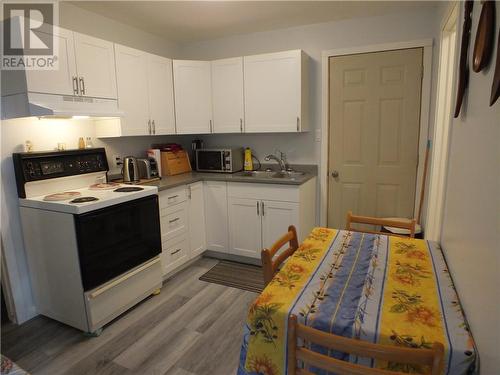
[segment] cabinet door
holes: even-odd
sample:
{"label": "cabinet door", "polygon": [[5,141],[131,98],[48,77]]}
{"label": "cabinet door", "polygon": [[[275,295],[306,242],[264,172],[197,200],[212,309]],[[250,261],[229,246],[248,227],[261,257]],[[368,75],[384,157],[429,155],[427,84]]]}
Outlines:
{"label": "cabinet door", "polygon": [[260,201],[252,199],[229,198],[228,206],[229,214],[229,239],[230,248],[229,253],[236,255],[255,258],[260,258],[262,247],[261,217],[260,214]]}
{"label": "cabinet door", "polygon": [[189,219],[189,230],[190,252],[190,257],[192,258],[201,254],[206,250],[205,212],[203,182],[198,182],[193,184],[188,185],[189,207],[189,211],[188,215]]}
{"label": "cabinet door", "polygon": [[58,69],[54,70],[26,70],[27,80],[27,87],[28,91],[33,92],[66,95],[76,95],[73,79],[77,76],[76,70],[73,33],[67,30],[54,27],[54,34],[56,38],[55,43],[58,43]]}
{"label": "cabinet door", "polygon": [[148,74],[149,106],[152,130],[152,134],[160,135],[171,134],[175,134],[175,123],[174,104],[173,91],[172,60],[164,57],[148,54]]}
{"label": "cabinet door", "polygon": [[209,61],[198,61],[174,60],[173,64],[176,129],[178,134],[197,134],[210,133],[212,120],[211,87],[211,65]]}
{"label": "cabinet door", "polygon": [[74,32],[76,62],[79,80],[84,79],[80,84],[80,95],[92,97],[117,99],[117,94],[116,75],[115,68],[114,47],[112,42],[111,42]]}
{"label": "cabinet door", "polygon": [[301,50],[296,50],[276,53],[250,56],[244,56],[244,84],[245,106],[245,132],[294,132],[299,131],[301,111]]}
{"label": "cabinet door", "polygon": [[145,135],[150,134],[150,127],[148,127],[149,117],[149,106],[147,77],[147,53],[120,45],[115,45],[116,67],[118,86],[118,103],[119,107],[124,113],[124,117],[121,118],[121,131],[122,135]]}
{"label": "cabinet door", "polygon": [[243,88],[243,57],[234,58],[212,61],[212,92],[213,114],[213,133],[239,133],[244,131],[244,111]]}
{"label": "cabinet door", "polygon": [[227,197],[227,186],[226,182],[215,182],[209,181],[205,183],[204,189],[205,201],[205,214],[207,249],[222,252],[228,252],[228,220]]}
{"label": "cabinet door", "polygon": [[290,202],[262,201],[261,211],[262,219],[262,228],[263,248],[269,248],[288,231],[288,225],[294,225],[299,233],[299,204]]}

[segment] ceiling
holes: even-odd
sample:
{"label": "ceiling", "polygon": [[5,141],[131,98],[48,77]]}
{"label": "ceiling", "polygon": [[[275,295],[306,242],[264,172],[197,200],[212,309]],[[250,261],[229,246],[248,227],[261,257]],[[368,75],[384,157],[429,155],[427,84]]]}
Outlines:
{"label": "ceiling", "polygon": [[185,43],[218,38],[226,36],[278,29],[302,25],[354,18],[376,16],[414,10],[424,7],[435,7],[437,3],[428,1],[72,1],[71,4],[162,37],[172,42]]}

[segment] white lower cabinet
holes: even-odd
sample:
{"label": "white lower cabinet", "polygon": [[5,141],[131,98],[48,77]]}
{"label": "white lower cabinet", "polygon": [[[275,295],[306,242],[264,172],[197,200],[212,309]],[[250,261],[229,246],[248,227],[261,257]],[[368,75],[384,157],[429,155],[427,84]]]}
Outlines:
{"label": "white lower cabinet", "polygon": [[292,185],[244,183],[217,181],[198,182],[162,191],[159,194],[160,218],[162,245],[161,262],[164,277],[190,260],[200,255],[206,250],[248,258],[260,258],[261,249],[269,247],[286,232],[289,225],[295,225],[300,243],[314,226],[316,219],[316,179],[314,178],[299,186]]}
{"label": "white lower cabinet", "polygon": [[207,249],[226,253],[228,250],[228,212],[227,189],[227,182],[208,181],[204,183],[205,193],[205,217],[206,229]]}
{"label": "white lower cabinet", "polygon": [[297,230],[300,242],[315,225],[316,209],[315,178],[299,186],[262,184],[228,183],[229,253],[235,255],[255,258],[259,258],[262,248],[268,248],[286,232],[289,225],[294,225]]}
{"label": "white lower cabinet", "polygon": [[299,210],[299,203],[290,202],[268,201],[262,201],[262,248],[269,248],[288,230],[288,226],[293,224],[300,229]]}
{"label": "white lower cabinet", "polygon": [[230,197],[228,201],[229,233],[229,237],[230,253],[236,255],[250,257],[260,257],[262,229],[260,210],[261,202],[254,199],[236,198]]}
{"label": "white lower cabinet", "polygon": [[203,253],[206,249],[205,213],[204,198],[203,182],[197,182],[187,186],[188,194],[188,201],[189,233],[190,249],[191,257],[195,257]]}

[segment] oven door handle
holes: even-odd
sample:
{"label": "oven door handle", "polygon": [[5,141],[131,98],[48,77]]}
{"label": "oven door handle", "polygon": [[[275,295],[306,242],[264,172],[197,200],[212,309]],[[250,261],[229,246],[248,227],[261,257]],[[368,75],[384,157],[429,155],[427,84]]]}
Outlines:
{"label": "oven door handle", "polygon": [[157,257],[158,258],[154,259],[132,271],[122,277],[111,282],[89,294],[89,299],[93,299],[97,297],[103,293],[119,284],[136,275],[146,269],[159,262],[161,258]]}

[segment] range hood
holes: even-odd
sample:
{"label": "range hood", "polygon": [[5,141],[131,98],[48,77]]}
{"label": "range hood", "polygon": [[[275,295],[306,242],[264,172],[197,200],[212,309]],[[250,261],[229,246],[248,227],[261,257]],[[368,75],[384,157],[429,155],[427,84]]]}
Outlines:
{"label": "range hood", "polygon": [[2,119],[7,119],[36,116],[37,117],[50,117],[67,118],[75,116],[85,116],[103,118],[115,118],[123,116],[123,112],[118,109],[118,104],[116,99],[105,99],[80,96],[62,95],[46,94],[40,93],[27,92],[2,97]]}

